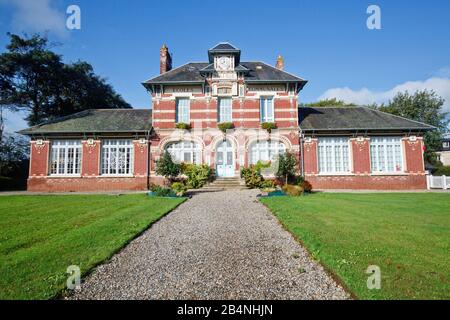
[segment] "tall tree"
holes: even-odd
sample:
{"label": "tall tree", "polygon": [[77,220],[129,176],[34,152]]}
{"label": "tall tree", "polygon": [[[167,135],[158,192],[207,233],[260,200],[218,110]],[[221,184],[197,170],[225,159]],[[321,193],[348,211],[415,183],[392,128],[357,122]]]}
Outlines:
{"label": "tall tree", "polygon": [[438,129],[424,134],[424,140],[426,148],[424,156],[427,161],[433,164],[437,164],[437,159],[435,152],[440,148],[442,141],[442,135],[445,131],[449,122],[446,118],[447,113],[443,112],[444,99],[436,94],[433,90],[421,90],[411,94],[406,91],[398,94],[390,101],[386,105],[382,105],[378,107],[379,110],[385,112],[404,117],[413,120],[425,123],[436,127]]}
{"label": "tall tree", "polygon": [[51,46],[47,38],[37,34],[30,37],[21,37],[17,35],[8,33],[11,42],[6,46],[7,51],[0,55],[0,104],[27,111],[28,115],[26,119],[31,126],[35,124],[86,109],[97,108],[131,108],[131,107],[106,81],[95,74],[92,67],[89,63],[80,61],[75,63],[67,64],[62,61],[62,57],[51,50]]}

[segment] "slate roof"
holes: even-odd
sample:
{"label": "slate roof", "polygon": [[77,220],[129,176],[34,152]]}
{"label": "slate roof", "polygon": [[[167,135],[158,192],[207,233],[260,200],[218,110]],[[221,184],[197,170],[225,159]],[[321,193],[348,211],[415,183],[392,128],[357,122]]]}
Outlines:
{"label": "slate roof", "polygon": [[239,51],[239,49],[231,44],[227,42],[221,42],[219,43],[210,49],[208,50],[211,51],[222,51],[226,50],[233,51]]}
{"label": "slate roof", "polygon": [[[243,79],[247,82],[296,82],[301,84],[301,89],[308,81],[284,71],[278,69],[263,62],[242,62],[237,67],[239,71],[247,69]],[[154,84],[193,83],[204,83],[205,79],[202,75],[202,72],[213,70],[209,62],[192,62],[181,66],[144,82],[143,85],[146,86]]]}
{"label": "slate roof", "polygon": [[380,131],[399,130],[426,131],[435,129],[435,127],[426,124],[390,114],[364,107],[320,107],[316,108],[302,107],[299,110],[299,126],[304,131],[353,131],[357,130]]}
{"label": "slate roof", "polygon": [[64,117],[19,131],[19,133],[26,135],[43,134],[70,133],[109,133],[113,132],[118,133],[147,132],[152,129],[151,122],[152,110],[148,109],[91,109],[83,111]]}

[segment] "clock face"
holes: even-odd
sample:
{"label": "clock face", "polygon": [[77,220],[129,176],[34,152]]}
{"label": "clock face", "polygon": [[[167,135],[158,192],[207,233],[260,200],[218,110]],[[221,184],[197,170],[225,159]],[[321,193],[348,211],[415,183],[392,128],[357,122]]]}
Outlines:
{"label": "clock face", "polygon": [[227,57],[220,57],[218,60],[218,67],[223,70],[228,70],[230,68],[231,64],[231,62],[229,58]]}

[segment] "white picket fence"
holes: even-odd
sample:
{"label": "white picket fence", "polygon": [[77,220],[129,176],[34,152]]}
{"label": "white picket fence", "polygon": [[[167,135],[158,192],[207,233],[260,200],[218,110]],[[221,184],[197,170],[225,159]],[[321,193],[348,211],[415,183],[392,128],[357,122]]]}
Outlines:
{"label": "white picket fence", "polygon": [[430,189],[441,189],[445,190],[450,189],[450,176],[444,176],[446,175],[441,176],[437,176],[427,175],[427,188]]}

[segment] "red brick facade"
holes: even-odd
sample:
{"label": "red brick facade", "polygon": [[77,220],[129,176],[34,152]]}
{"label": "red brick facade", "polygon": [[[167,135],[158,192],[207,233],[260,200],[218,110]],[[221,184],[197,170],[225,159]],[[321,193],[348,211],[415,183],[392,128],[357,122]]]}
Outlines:
{"label": "red brick facade", "polygon": [[[271,74],[282,79],[247,82],[246,65],[236,68],[240,58],[224,62],[224,66],[217,65],[217,59],[210,58],[210,64],[215,63],[215,71],[203,76],[203,83],[172,82],[167,83],[157,82],[146,83],[146,87],[151,91],[152,105],[152,136],[143,136],[131,132],[127,135],[121,132],[121,139],[132,140],[132,171],[128,175],[114,176],[102,174],[102,144],[105,137],[111,138],[111,131],[104,135],[98,134],[87,140],[88,133],[80,133],[81,147],[81,169],[79,175],[65,176],[51,176],[50,170],[52,139],[66,139],[55,134],[48,134],[45,140],[31,140],[31,161],[28,187],[29,191],[100,191],[123,190],[147,190],[149,183],[163,183],[164,179],[155,175],[156,162],[171,143],[192,141],[197,147],[195,154],[198,163],[206,164],[218,171],[219,154],[232,157],[227,173],[238,177],[241,168],[249,166],[252,147],[259,142],[281,143],[287,151],[296,155],[299,163],[298,174],[304,174],[316,189],[425,189],[426,185],[423,157],[423,142],[421,137],[411,137],[403,132],[396,132],[396,136],[403,137],[402,144],[403,169],[401,173],[390,175],[373,174],[371,168],[370,131],[356,138],[352,132],[341,133],[349,139],[349,159],[352,169],[344,175],[324,175],[319,172],[318,161],[318,138],[325,133],[311,133],[300,143],[298,95],[306,81],[280,71],[285,65],[280,57],[276,68],[256,63],[253,72],[264,68],[263,75]],[[235,129],[224,134],[218,129],[219,115],[219,101],[222,97],[231,99],[231,120]],[[188,100],[188,120],[191,130],[176,130],[177,116],[177,99]],[[165,45],[161,50],[160,66],[162,75],[171,75],[171,56]],[[263,100],[271,100],[271,116],[263,120]],[[270,133],[260,128],[263,121],[275,123],[278,128]],[[218,154],[219,147],[227,141],[231,144],[226,153]],[[201,66],[202,70],[208,66],[207,62]],[[226,57],[232,59],[227,50]],[[192,66],[193,73],[199,71]]]}

